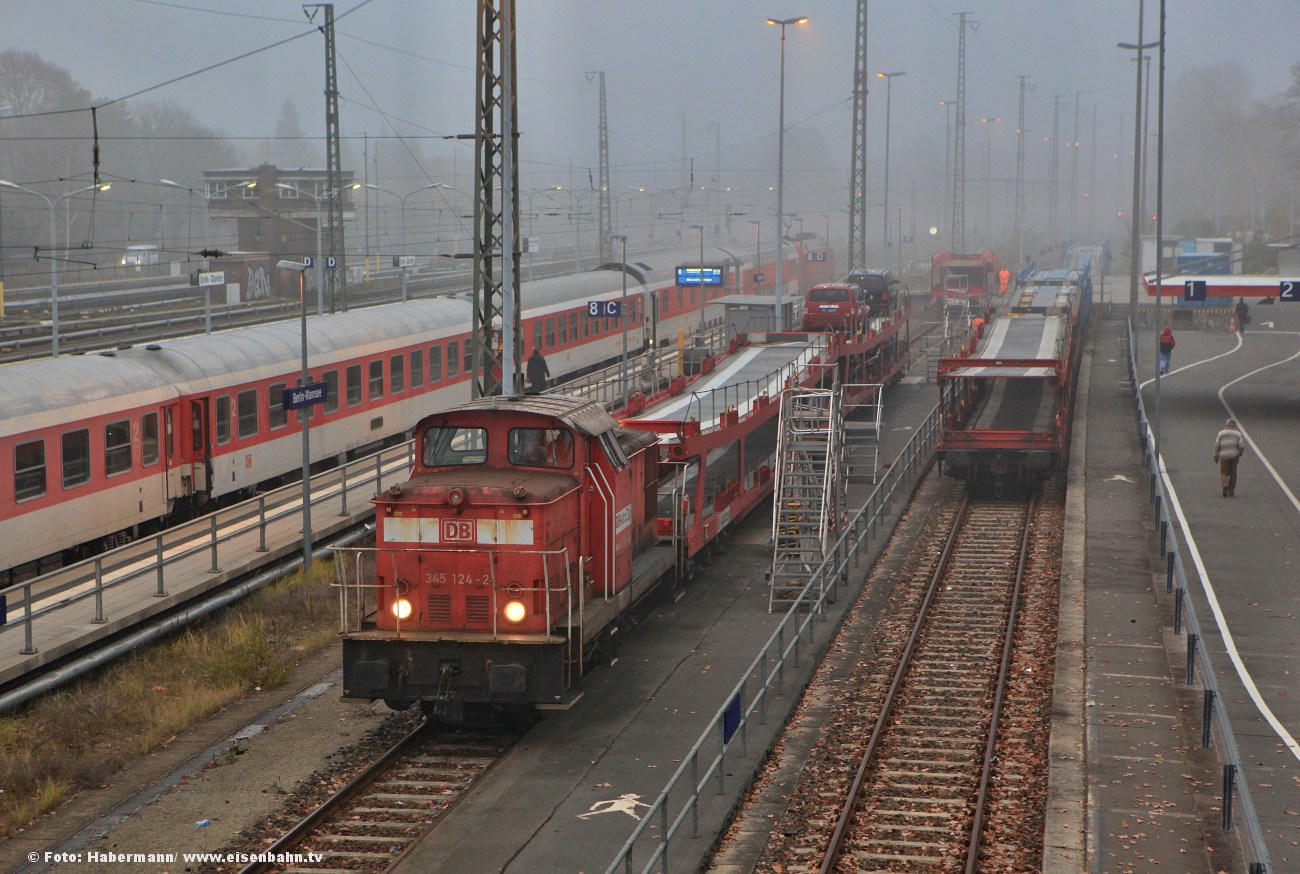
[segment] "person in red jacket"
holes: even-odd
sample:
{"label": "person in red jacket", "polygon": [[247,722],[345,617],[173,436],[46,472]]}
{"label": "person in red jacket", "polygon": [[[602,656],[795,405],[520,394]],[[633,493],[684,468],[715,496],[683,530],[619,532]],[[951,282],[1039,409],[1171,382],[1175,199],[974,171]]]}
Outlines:
{"label": "person in red jacket", "polygon": [[1167,373],[1171,362],[1171,358],[1175,343],[1171,327],[1166,325],[1162,330],[1158,340],[1159,356],[1159,367],[1161,375]]}

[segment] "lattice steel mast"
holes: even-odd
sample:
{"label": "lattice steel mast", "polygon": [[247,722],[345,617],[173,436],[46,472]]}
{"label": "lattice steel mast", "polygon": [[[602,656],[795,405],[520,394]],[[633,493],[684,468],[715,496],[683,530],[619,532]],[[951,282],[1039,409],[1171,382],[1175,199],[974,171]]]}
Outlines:
{"label": "lattice steel mast", "polygon": [[[519,264],[520,258],[518,196],[515,0],[480,0],[478,11],[477,114],[475,135],[475,175],[474,308],[471,340],[474,371],[472,397],[521,393],[519,331]],[[501,260],[501,276],[496,275],[497,258]]]}
{"label": "lattice steel mast", "polygon": [[[969,12],[956,13],[959,18],[958,69],[957,88],[957,114],[954,148],[954,178],[952,232],[954,238],[951,242],[954,252],[964,252],[966,247],[965,240],[965,161],[966,105],[965,43],[967,23],[967,16],[973,14]],[[972,29],[977,28],[979,22],[970,22]]]}
{"label": "lattice steel mast", "polygon": [[847,264],[850,271],[865,269],[867,264],[865,253],[866,229],[866,147],[867,85],[867,44],[868,0],[858,0],[857,5],[852,96],[853,101],[848,211],[849,226]]}
{"label": "lattice steel mast", "polygon": [[[325,40],[326,155],[327,187],[326,213],[328,217],[325,235],[325,254],[336,265],[335,269],[325,269],[330,312],[335,312],[337,306],[347,311],[346,266],[342,193],[342,182],[338,88],[335,44],[334,7],[332,3],[304,5],[303,10],[323,9],[324,19],[320,28]],[[314,13],[308,11],[309,21]]]}

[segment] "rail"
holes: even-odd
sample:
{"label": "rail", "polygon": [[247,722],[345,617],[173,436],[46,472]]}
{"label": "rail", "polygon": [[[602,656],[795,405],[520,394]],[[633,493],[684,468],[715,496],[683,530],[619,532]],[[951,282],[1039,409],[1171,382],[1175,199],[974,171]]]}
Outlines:
{"label": "rail", "polygon": [[1241,808],[1241,832],[1245,849],[1250,858],[1248,874],[1269,874],[1279,869],[1273,868],[1258,813],[1253,802],[1240,753],[1226,708],[1217,705],[1222,697],[1207,647],[1200,645],[1204,638],[1193,600],[1189,595],[1188,574],[1178,539],[1170,536],[1172,521],[1169,511],[1168,480],[1163,457],[1157,454],[1154,436],[1139,387],[1134,326],[1131,318],[1127,326],[1128,350],[1128,374],[1132,384],[1138,439],[1142,450],[1149,483],[1149,498],[1153,504],[1161,558],[1166,561],[1166,592],[1174,598],[1174,632],[1181,635],[1187,629],[1186,685],[1193,686],[1199,676],[1203,691],[1201,747],[1210,747],[1212,730],[1217,730],[1222,770],[1221,828],[1226,831],[1234,827],[1234,793]]}
{"label": "rail", "polygon": [[[607,868],[606,873],[642,871],[668,871],[669,849],[690,818],[689,838],[699,837],[699,812],[710,783],[716,781],[718,795],[724,794],[729,756],[739,741],[739,757],[748,757],[747,733],[750,720],[756,717],[760,725],[765,724],[768,695],[785,693],[785,664],[798,665],[803,647],[811,646],[819,618],[825,621],[825,609],[848,584],[850,567],[858,568],[870,536],[881,533],[891,500],[917,478],[932,460],[939,435],[939,418],[937,405],[922,423],[832,547],[726,699]],[[658,828],[657,835],[646,835],[651,828]],[[640,845],[642,838],[653,844]]]}

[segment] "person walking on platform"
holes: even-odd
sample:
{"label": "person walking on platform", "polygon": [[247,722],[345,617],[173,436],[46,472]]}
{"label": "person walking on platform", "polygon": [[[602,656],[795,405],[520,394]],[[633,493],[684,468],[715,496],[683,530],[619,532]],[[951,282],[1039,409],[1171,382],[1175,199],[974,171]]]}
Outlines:
{"label": "person walking on platform", "polygon": [[1167,373],[1170,366],[1172,353],[1175,346],[1175,341],[1173,336],[1171,327],[1166,325],[1162,330],[1158,340],[1159,356],[1159,369],[1161,374]]}
{"label": "person walking on platform", "polygon": [[1236,324],[1239,335],[1244,343],[1244,335],[1246,326],[1250,320],[1249,307],[1244,298],[1240,298],[1235,308],[1235,316]]}
{"label": "person walking on platform", "polygon": [[527,394],[539,394],[545,391],[550,374],[548,365],[539,347],[535,347],[526,362],[526,374],[529,385]]}
{"label": "person walking on platform", "polygon": [[1235,493],[1238,463],[1244,453],[1245,445],[1244,438],[1235,419],[1228,418],[1223,429],[1219,431],[1215,441],[1214,456],[1215,462],[1219,464],[1222,493],[1223,497],[1233,497]]}

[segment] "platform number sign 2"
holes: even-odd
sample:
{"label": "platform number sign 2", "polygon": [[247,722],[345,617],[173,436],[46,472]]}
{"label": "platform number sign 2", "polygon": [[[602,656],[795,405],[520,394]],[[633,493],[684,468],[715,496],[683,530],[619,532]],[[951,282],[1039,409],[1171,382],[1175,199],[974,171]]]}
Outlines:
{"label": "platform number sign 2", "polygon": [[1279,299],[1282,301],[1295,302],[1300,301],[1300,281],[1294,280],[1284,280],[1279,283]]}
{"label": "platform number sign 2", "polygon": [[587,302],[587,309],[589,317],[596,318],[620,318],[622,311],[622,302],[617,300],[593,300]]}

